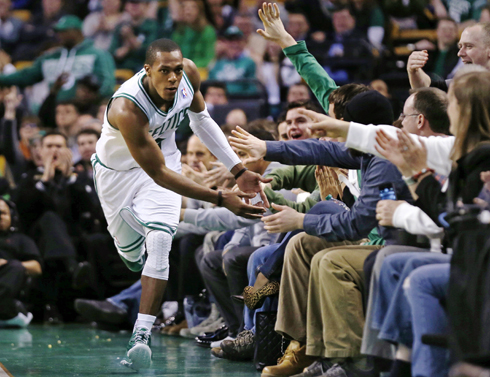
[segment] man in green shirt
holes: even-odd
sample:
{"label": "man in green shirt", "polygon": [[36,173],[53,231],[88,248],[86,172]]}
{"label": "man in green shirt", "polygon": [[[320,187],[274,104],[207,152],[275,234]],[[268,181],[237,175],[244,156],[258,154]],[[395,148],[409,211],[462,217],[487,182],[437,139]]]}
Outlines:
{"label": "man in green shirt", "polygon": [[18,86],[23,88],[45,80],[51,87],[61,74],[65,74],[64,81],[56,99],[60,101],[73,99],[75,96],[77,80],[90,74],[95,75],[101,85],[100,94],[103,98],[112,95],[115,84],[114,72],[115,68],[113,59],[107,52],[95,48],[92,42],[84,39],[81,29],[82,23],[78,16],[68,15],[61,18],[54,28],[61,42],[61,47],[53,51],[44,54],[34,61],[33,65],[9,75],[0,75],[0,86]]}

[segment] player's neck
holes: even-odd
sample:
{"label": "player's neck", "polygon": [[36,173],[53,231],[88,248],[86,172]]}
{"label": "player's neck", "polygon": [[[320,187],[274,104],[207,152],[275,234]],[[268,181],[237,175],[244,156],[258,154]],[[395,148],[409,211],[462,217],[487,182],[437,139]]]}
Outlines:
{"label": "player's neck", "polygon": [[166,112],[172,107],[175,99],[173,99],[170,101],[163,99],[152,85],[150,85],[150,80],[149,82],[148,77],[144,77],[143,80],[143,86],[145,90],[148,94],[151,100],[154,104],[156,106],[160,109]]}

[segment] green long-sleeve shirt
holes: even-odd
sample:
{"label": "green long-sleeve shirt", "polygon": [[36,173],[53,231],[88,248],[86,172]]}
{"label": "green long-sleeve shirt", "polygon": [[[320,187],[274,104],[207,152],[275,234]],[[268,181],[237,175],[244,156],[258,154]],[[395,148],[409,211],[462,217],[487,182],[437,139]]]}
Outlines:
{"label": "green long-sleeve shirt", "polygon": [[212,26],[208,25],[201,31],[197,31],[188,26],[175,30],[172,34],[171,39],[178,44],[181,49],[183,56],[193,61],[198,68],[204,68],[208,66],[210,62],[214,59],[215,55],[216,34],[215,30]]}
{"label": "green long-sleeve shirt", "polygon": [[[271,202],[280,205],[285,205],[292,208],[301,213],[305,213],[313,206],[321,200],[318,185],[315,176],[315,170],[316,166],[312,165],[313,166],[291,166],[275,169],[265,177],[274,179],[271,183],[272,189],[266,188],[264,191],[270,203]],[[284,198],[284,196],[273,190],[278,190],[282,189],[291,190],[295,188],[299,188],[307,192],[311,192],[311,194],[303,203],[298,203]],[[275,211],[271,208],[273,212]]]}
{"label": "green long-sleeve shirt", "polygon": [[296,44],[283,49],[285,54],[291,61],[297,71],[308,85],[320,103],[324,110],[328,113],[329,103],[328,99],[333,90],[338,88],[335,82],[313,56],[308,52],[305,41],[300,41]]}
{"label": "green long-sleeve shirt", "polygon": [[91,40],[85,40],[70,50],[63,48],[59,48],[52,52],[44,54],[34,61],[33,65],[9,75],[0,75],[0,86],[10,86],[15,85],[23,88],[34,84],[44,80],[50,85],[54,83],[61,73],[66,72],[70,74],[68,81],[62,88],[59,93],[57,99],[60,101],[74,98],[76,89],[75,81],[89,74],[94,74],[101,84],[100,93],[102,97],[109,97],[113,94],[116,81],[114,75],[115,67],[113,58],[108,52],[95,48]]}

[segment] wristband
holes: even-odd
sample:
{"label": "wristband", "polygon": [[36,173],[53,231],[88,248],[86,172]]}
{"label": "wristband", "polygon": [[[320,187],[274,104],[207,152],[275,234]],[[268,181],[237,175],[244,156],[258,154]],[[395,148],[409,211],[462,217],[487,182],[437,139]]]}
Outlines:
{"label": "wristband", "polygon": [[222,206],[223,199],[222,195],[222,191],[221,190],[219,191],[218,192],[217,206],[220,207]]}
{"label": "wristband", "polygon": [[239,171],[235,176],[234,178],[235,178],[236,181],[243,173],[246,173],[244,172],[248,170],[248,169],[244,167],[244,168]]}
{"label": "wristband", "polygon": [[415,182],[418,182],[418,179],[423,175],[429,172],[432,174],[436,172],[433,169],[427,168],[422,169],[422,170],[411,177]]}

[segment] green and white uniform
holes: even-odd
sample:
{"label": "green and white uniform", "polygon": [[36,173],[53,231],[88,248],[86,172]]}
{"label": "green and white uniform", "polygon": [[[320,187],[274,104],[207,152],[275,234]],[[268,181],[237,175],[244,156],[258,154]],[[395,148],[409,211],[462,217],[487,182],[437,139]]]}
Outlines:
{"label": "green and white uniform", "polygon": [[[145,238],[149,231],[156,230],[167,232],[173,236],[178,225],[181,205],[181,196],[156,184],[143,170],[132,157],[121,133],[108,122],[106,110],[101,136],[96,147],[96,152],[92,157],[92,164],[94,168],[94,178],[97,191],[108,225],[108,229],[114,240],[119,253],[131,270],[140,270],[142,266],[142,256],[145,251]],[[143,79],[146,75],[145,71],[141,70],[121,86],[111,99],[122,97],[134,102],[148,118],[150,133],[160,147],[164,156],[166,166],[177,173],[181,172],[181,154],[175,145],[175,131],[186,115],[193,99],[194,90],[185,72],[178,88],[173,105],[166,113],[159,109],[151,100],[143,85]]]}

